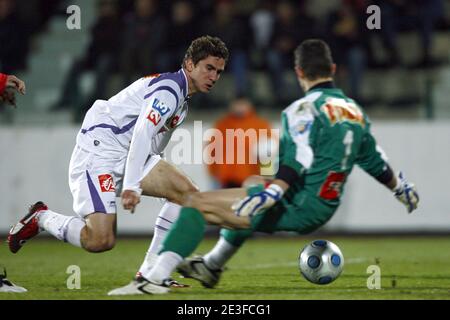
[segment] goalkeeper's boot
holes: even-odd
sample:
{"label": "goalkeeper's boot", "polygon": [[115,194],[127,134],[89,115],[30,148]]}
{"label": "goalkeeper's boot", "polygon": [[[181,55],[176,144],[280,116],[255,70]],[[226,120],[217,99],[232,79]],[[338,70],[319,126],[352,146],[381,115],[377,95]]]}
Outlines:
{"label": "goalkeeper's boot", "polygon": [[[171,278],[168,278],[167,281],[169,285],[169,287],[174,288],[189,288],[190,286],[191,285],[183,284]],[[137,272],[135,277],[135,281],[136,280],[141,277],[143,277],[142,273],[141,272]]]}
{"label": "goalkeeper's boot", "polygon": [[186,259],[178,265],[177,270],[181,275],[187,278],[192,278],[199,281],[206,288],[214,288],[217,284],[224,269],[213,270],[206,266],[204,259],[200,256],[195,257]]}
{"label": "goalkeeper's boot", "polygon": [[18,293],[27,292],[27,289],[24,288],[16,285],[7,279],[6,269],[5,268],[3,274],[0,274],[0,292],[9,292]]}
{"label": "goalkeeper's boot", "polygon": [[9,248],[12,253],[18,252],[25,243],[28,240],[39,234],[40,230],[38,223],[37,216],[41,210],[48,210],[48,207],[42,202],[40,201],[31,206],[30,206],[28,214],[15,225],[10,229],[7,241],[9,245]]}
{"label": "goalkeeper's boot", "polygon": [[170,280],[168,279],[164,280],[161,284],[154,283],[141,276],[136,278],[127,285],[113,290],[107,293],[109,296],[118,295],[131,295],[154,294],[166,294],[170,291],[169,286],[170,288]]}

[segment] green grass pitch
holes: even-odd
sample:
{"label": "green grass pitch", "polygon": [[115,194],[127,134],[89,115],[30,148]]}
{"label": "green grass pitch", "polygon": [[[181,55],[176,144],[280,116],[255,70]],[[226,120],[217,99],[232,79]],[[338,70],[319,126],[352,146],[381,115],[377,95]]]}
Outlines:
{"label": "green grass pitch", "polygon": [[[450,237],[340,237],[330,236],[324,238],[335,242],[344,253],[345,265],[342,275],[333,283],[323,286],[308,283],[299,273],[297,265],[298,254],[301,248],[314,238],[308,237],[259,237],[250,240],[231,261],[218,286],[214,289],[205,289],[198,283],[190,279],[179,279],[192,286],[189,288],[172,290],[170,294],[162,296],[147,296],[114,297],[113,299],[147,299],[206,300],[213,299],[224,300],[247,299],[251,300],[344,299],[450,299]],[[112,299],[106,295],[108,291],[128,283],[141,263],[150,240],[138,239],[119,239],[115,248],[110,253],[92,254],[52,239],[42,238],[31,241],[16,255],[10,254],[4,242],[0,247],[0,264],[6,267],[11,281],[28,289],[26,294],[0,293],[0,300],[13,299],[66,299],[75,300]],[[71,265],[78,265],[81,271],[81,289],[67,289],[67,281],[70,276],[66,270]],[[367,272],[368,266],[377,264],[381,269],[381,289],[367,289],[368,278],[373,274]],[[205,239],[196,252],[201,254],[206,252],[215,244],[215,239]]]}

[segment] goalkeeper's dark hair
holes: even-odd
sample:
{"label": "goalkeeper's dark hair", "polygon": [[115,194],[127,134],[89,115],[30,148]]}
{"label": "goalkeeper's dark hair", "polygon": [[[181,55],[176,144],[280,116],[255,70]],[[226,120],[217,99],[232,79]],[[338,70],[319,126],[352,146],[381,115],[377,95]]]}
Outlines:
{"label": "goalkeeper's dark hair", "polygon": [[315,80],[321,78],[327,78],[332,76],[332,69],[333,61],[331,51],[329,47],[325,41],[318,39],[309,39],[304,41],[295,49],[294,54],[295,66],[296,66],[302,69],[305,75],[308,80]]}
{"label": "goalkeeper's dark hair", "polygon": [[185,56],[183,60],[183,66],[188,59],[192,59],[195,66],[199,61],[200,61],[210,56],[221,58],[227,62],[229,57],[229,52],[225,44],[221,39],[207,35],[208,36],[203,36],[193,40],[186,52]]}

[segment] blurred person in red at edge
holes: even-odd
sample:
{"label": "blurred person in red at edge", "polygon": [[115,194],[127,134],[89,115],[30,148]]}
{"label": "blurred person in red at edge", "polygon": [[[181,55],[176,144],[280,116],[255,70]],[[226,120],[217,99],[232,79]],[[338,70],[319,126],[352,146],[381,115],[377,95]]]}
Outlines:
{"label": "blurred person in red at edge", "polygon": [[[15,106],[15,94],[14,89],[22,94],[25,94],[25,83],[14,75],[7,75],[0,72],[0,105],[5,102]],[[13,89],[13,90],[8,90],[9,88]]]}
{"label": "blurred person in red at edge", "polygon": [[[6,102],[15,105],[15,92],[7,89],[12,88],[25,95],[25,83],[18,78],[12,75],[7,75],[0,72],[0,104]],[[7,279],[6,269],[1,266],[0,271],[3,270],[3,274],[0,273],[0,292],[11,292],[18,293],[27,291],[27,289],[16,285]]]}

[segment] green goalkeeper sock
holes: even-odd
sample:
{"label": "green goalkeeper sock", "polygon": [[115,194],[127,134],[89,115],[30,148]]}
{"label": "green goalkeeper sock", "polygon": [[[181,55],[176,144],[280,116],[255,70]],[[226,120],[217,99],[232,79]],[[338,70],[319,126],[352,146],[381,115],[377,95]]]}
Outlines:
{"label": "green goalkeeper sock", "polygon": [[167,235],[163,243],[160,253],[169,251],[177,253],[184,258],[189,256],[198,246],[203,238],[206,222],[202,214],[197,209],[184,207],[181,210],[178,218]]}

